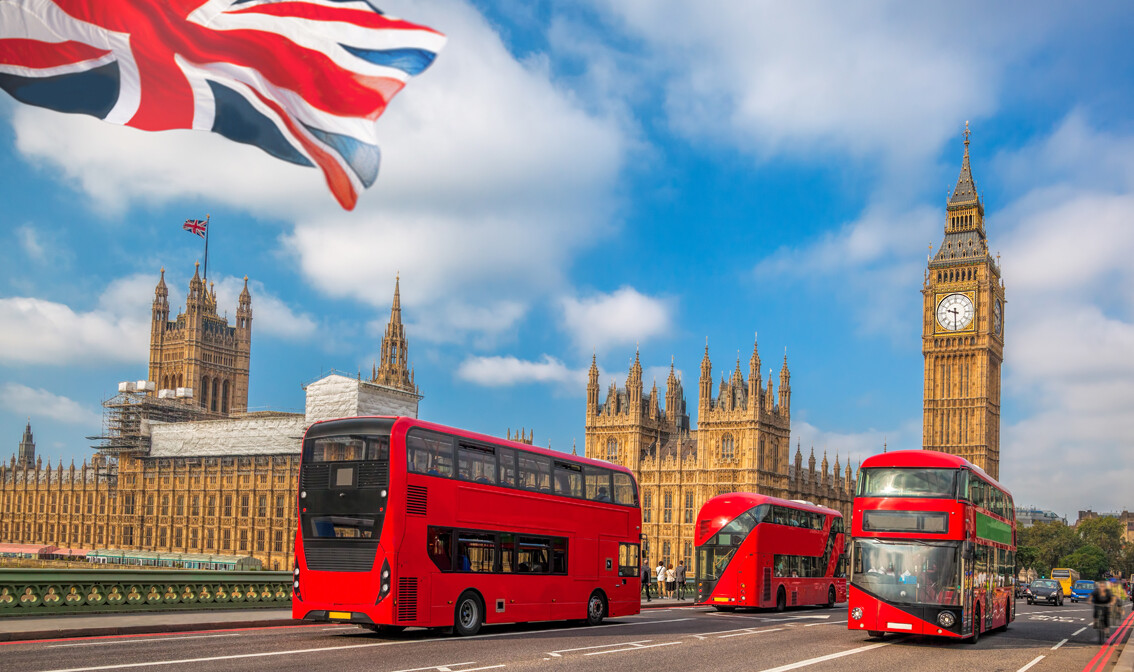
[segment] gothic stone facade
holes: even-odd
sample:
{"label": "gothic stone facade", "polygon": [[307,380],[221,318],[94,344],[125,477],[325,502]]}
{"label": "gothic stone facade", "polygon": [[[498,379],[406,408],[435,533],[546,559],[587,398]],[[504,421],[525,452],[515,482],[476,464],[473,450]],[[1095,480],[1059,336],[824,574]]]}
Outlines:
{"label": "gothic stone facade", "polygon": [[637,352],[623,390],[612,385],[601,403],[597,362],[592,360],[587,394],[585,456],[619,463],[633,470],[639,483],[643,520],[643,555],[647,561],[683,562],[692,568],[695,519],[702,504],[715,495],[737,491],[755,492],[790,499],[805,499],[850,514],[854,488],[850,465],[842,475],[838,457],[832,474],[825,454],[818,472],[813,450],[806,471],[798,445],[793,468],[790,464],[790,374],[785,357],[779,376],[778,394],[770,369],[766,386],[762,386],[758,349],[755,343],[746,380],[739,361],[730,375],[722,377],[714,398],[712,367],[707,346],[701,365],[698,411],[699,427],[691,429],[681,380],[672,365],[666,383],[664,408],[655,382],[648,396],[644,396],[641,365]]}
{"label": "gothic stone facade", "polygon": [[218,316],[216,292],[199,276],[199,265],[189,285],[185,312],[177,315],[175,320],[169,320],[168,290],[162,269],[152,308],[151,339],[148,378],[160,389],[192,388],[198,404],[205,410],[224,414],[242,412],[247,409],[252,317],[251,298],[247,285],[247,277],[238,301],[235,326],[230,327],[226,318]]}
{"label": "gothic stone facade", "polygon": [[[382,346],[383,358],[371,381],[333,374],[307,385],[306,413],[237,413],[246,403],[250,328],[251,310],[246,281],[239,305],[236,331],[214,321],[216,300],[196,274],[190,286],[187,313],[168,323],[164,276],[155,290],[151,372],[163,389],[205,377],[209,394],[185,403],[217,404],[230,417],[193,422],[153,423],[145,452],[110,455],[96,454],[88,464],[52,467],[36,457],[30,422],[19,445],[19,456],[0,466],[0,542],[51,545],[64,548],[143,550],[253,556],[270,569],[288,569],[294,564],[295,502],[301,436],[307,426],[316,421],[353,415],[394,414],[416,417],[421,397],[410,369],[397,285],[390,320]],[[223,385],[212,386],[213,379],[229,383],[229,408],[224,409]],[[185,341],[178,357],[165,356],[178,338]],[[229,344],[244,354],[222,362]],[[238,371],[226,371],[227,362],[235,362]]]}
{"label": "gothic stone facade", "polygon": [[945,236],[936,254],[930,258],[923,287],[923,333],[924,382],[923,449],[952,453],[973,462],[994,478],[999,478],[1001,371],[1004,343],[1005,290],[1000,268],[990,254],[984,224],[984,208],[971,173],[969,154],[969,132],[966,126],[962,166],[958,181],[946,208]]}

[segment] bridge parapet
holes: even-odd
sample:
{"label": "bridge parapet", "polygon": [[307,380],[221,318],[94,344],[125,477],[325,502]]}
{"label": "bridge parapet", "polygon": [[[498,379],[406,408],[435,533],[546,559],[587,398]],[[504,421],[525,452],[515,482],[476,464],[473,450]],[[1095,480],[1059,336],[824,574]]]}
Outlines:
{"label": "bridge parapet", "polygon": [[118,569],[0,569],[0,617],[44,615],[67,613],[116,613],[187,609],[266,608],[285,608],[291,604],[291,576],[289,572],[267,571],[229,571]]}

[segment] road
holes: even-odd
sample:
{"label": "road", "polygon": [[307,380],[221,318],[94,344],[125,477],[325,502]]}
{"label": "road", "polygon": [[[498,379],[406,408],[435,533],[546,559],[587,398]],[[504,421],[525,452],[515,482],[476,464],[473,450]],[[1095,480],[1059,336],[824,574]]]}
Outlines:
{"label": "road", "polygon": [[[891,635],[879,641],[846,629],[846,606],[775,612],[718,613],[704,608],[672,608],[648,610],[637,616],[614,619],[594,628],[561,623],[485,627],[476,637],[459,638],[413,629],[393,638],[379,636],[353,626],[303,625],[252,629],[12,643],[0,646],[4,671],[155,669],[198,672],[229,670],[308,670],[406,672],[471,672],[482,670],[561,672],[568,670],[607,672],[617,669],[688,672],[703,670],[750,670],[762,672],[864,670],[879,672],[918,670],[1037,672],[1085,670],[1099,650],[1087,605],[1029,606],[1020,604],[1016,621],[1005,631],[985,635],[977,645]],[[1105,667],[1090,666],[1100,672],[1113,667],[1117,652]]]}

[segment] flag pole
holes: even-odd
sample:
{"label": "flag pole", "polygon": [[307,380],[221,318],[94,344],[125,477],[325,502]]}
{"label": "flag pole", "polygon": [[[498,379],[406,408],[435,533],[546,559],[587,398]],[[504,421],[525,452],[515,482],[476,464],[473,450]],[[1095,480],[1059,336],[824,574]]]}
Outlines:
{"label": "flag pole", "polygon": [[208,250],[209,222],[210,216],[208,213],[206,216],[205,230],[206,234],[205,239],[204,266],[204,279],[207,280],[208,256]]}

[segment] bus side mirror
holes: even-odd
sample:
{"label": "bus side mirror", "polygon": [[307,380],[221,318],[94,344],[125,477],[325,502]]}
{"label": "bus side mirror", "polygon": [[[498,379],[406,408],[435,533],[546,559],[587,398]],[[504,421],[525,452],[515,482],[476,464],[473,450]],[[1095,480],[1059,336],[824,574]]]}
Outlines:
{"label": "bus side mirror", "polygon": [[969,561],[973,560],[974,552],[974,545],[972,541],[964,541],[962,547],[962,555],[964,560]]}

